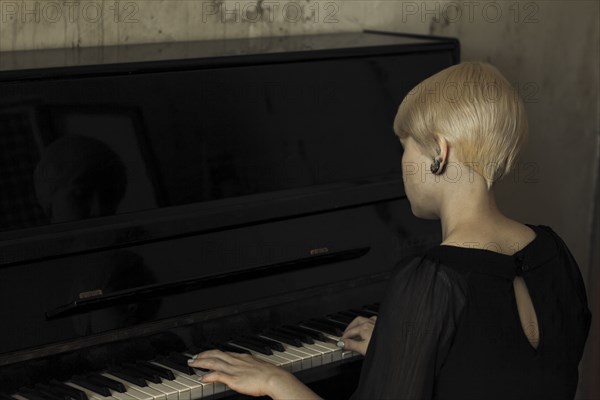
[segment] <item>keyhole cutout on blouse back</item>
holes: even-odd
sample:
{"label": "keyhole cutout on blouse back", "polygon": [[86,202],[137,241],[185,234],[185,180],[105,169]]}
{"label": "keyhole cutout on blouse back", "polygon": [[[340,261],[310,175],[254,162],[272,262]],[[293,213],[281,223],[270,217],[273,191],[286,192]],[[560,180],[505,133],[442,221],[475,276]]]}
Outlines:
{"label": "keyhole cutout on blouse back", "polygon": [[513,282],[514,293],[521,324],[524,333],[533,349],[538,349],[539,339],[539,329],[537,316],[524,279],[520,276],[516,276]]}

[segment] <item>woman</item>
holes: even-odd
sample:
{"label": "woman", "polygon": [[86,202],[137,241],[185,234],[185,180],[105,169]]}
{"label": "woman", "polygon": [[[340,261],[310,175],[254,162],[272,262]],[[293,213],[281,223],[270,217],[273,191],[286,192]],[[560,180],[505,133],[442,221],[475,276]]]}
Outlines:
{"label": "woman", "polygon": [[[512,169],[527,135],[527,121],[522,101],[506,79],[493,67],[485,63],[467,62],[446,69],[422,82],[405,97],[395,118],[394,129],[404,148],[402,160],[405,191],[414,214],[421,218],[441,220],[443,242],[419,258],[399,262],[377,320],[355,319],[346,330],[339,345],[366,355],[354,399],[503,399],[573,399],[578,381],[578,367],[591,322],[584,285],[577,265],[566,245],[549,226],[522,224],[503,215],[494,201],[493,184]],[[202,379],[206,382],[223,382],[232,389],[250,395],[267,395],[276,399],[315,399],[320,398],[289,373],[248,356],[216,351],[200,353],[191,362],[191,366],[213,370]]]}

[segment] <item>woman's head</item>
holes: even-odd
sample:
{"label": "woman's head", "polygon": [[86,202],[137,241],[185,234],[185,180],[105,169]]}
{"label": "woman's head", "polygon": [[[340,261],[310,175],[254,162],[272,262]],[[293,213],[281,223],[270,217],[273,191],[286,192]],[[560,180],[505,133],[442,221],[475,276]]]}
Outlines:
{"label": "woman's head", "polygon": [[496,68],[488,64],[480,62],[464,62],[443,70],[420,83],[402,101],[394,122],[394,132],[402,139],[411,138],[431,161],[438,155],[439,141],[443,138],[460,164],[459,168],[471,168],[485,179],[487,190],[491,189],[493,183],[510,172],[516,161],[520,150],[527,139],[528,125],[523,103],[517,92]]}
{"label": "woman's head", "polygon": [[127,185],[127,177],[126,168],[119,156],[108,145],[97,139],[80,135],[66,135],[54,141],[44,150],[41,158],[34,172],[34,186],[38,201],[53,223],[115,214],[119,204],[125,193]]}

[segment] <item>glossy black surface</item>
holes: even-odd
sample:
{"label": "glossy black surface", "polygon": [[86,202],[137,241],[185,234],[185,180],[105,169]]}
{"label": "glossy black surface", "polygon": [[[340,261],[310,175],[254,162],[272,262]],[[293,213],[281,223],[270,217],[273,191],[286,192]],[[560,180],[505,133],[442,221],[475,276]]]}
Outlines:
{"label": "glossy black surface", "polygon": [[247,196],[334,184],[363,185],[370,182],[397,180],[401,178],[401,147],[392,130],[392,123],[398,104],[409,89],[434,71],[448,57],[427,54],[379,57],[216,69],[73,79],[56,79],[0,85],[0,91],[5,93],[0,104],[0,129],[2,133],[0,229],[4,231],[188,204],[204,203],[229,198],[243,199]]}
{"label": "glossy black surface", "polygon": [[[172,346],[199,346],[282,326],[320,318],[380,300],[390,270],[397,260],[439,242],[438,222],[416,220],[403,193],[400,162],[401,148],[391,126],[401,98],[419,81],[458,61],[457,42],[449,39],[362,33],[283,40],[271,48],[263,38],[232,54],[236,42],[168,45],[170,57],[150,55],[136,47],[117,64],[109,48],[105,61],[52,64],[44,54],[11,54],[0,69],[0,319],[7,327],[0,332],[0,382],[37,382],[49,365],[66,365],[56,374],[69,377],[69,371],[97,371],[117,361],[133,363],[162,354],[142,354],[154,348],[121,344],[129,340],[165,334]],[[317,320],[330,329],[340,329],[340,323]]]}

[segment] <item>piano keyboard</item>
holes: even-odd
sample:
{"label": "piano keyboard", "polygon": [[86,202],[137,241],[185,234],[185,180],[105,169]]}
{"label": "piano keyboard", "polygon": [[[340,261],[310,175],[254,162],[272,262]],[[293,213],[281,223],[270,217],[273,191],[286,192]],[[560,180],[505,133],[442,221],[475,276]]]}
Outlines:
{"label": "piano keyboard", "polygon": [[232,391],[222,383],[201,383],[198,378],[203,375],[211,372],[189,367],[186,361],[199,352],[216,348],[224,351],[248,353],[257,358],[283,368],[293,373],[360,357],[358,353],[343,350],[336,345],[346,326],[357,316],[370,317],[377,314],[378,304],[355,310],[349,310],[330,315],[324,318],[316,318],[294,325],[289,325],[268,329],[256,335],[249,335],[236,338],[224,343],[212,344],[178,353],[174,352],[149,361],[139,361],[122,365],[97,373],[88,373],[63,382],[55,380],[30,387],[24,387],[10,395],[0,394],[0,400],[180,400],[191,400],[204,398]]}

